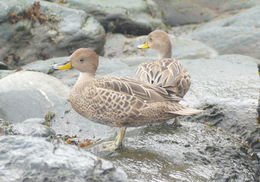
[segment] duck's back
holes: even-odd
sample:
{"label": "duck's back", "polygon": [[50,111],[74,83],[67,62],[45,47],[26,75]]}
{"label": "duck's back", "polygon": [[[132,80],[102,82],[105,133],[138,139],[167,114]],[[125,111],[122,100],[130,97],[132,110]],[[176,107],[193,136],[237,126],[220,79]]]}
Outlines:
{"label": "duck's back", "polygon": [[172,58],[164,58],[162,59],[156,60],[148,62],[143,63],[138,66],[136,73],[135,78],[148,83],[153,84],[166,89],[167,90],[169,94],[175,94],[180,97],[182,97],[185,95],[189,88],[191,83],[190,81],[190,77],[187,71],[180,62]]}
{"label": "duck's back", "polygon": [[89,119],[103,124],[117,126],[136,126],[159,121],[170,119],[178,115],[178,114],[173,113],[181,110],[185,110],[187,109],[176,102],[174,102],[176,98],[171,96],[162,88],[141,82],[141,81],[126,77],[107,77],[103,78],[98,78],[94,79],[90,82],[83,82],[74,86],[70,95],[70,101],[73,108],[80,114]]}

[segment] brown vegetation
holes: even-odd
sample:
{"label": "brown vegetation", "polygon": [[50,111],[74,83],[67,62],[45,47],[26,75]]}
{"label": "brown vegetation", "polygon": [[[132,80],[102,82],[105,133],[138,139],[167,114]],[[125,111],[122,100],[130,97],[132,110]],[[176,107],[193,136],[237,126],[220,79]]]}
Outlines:
{"label": "brown vegetation", "polygon": [[48,19],[46,15],[42,12],[41,13],[40,6],[41,8],[40,2],[35,2],[31,7],[27,9],[19,15],[18,14],[14,12],[10,14],[9,15],[9,22],[13,23],[12,24],[16,23],[22,19],[29,19],[31,20],[40,22],[41,24],[47,21]]}

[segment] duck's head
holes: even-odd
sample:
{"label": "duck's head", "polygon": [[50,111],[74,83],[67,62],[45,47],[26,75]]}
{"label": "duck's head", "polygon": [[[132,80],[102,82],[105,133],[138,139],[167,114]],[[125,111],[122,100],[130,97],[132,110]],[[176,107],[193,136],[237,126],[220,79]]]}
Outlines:
{"label": "duck's head", "polygon": [[99,57],[96,53],[96,52],[88,48],[79,48],[81,49],[77,49],[75,52],[74,51],[70,57],[69,61],[68,61],[65,63],[60,65],[56,65],[55,68],[58,69],[62,70],[67,69],[75,68],[81,72],[83,73],[87,73],[91,75],[95,75],[98,65],[99,61]]}
{"label": "duck's head", "polygon": [[147,35],[147,39],[144,44],[138,46],[138,48],[143,49],[145,49],[150,48],[155,50],[159,53],[161,58],[170,58],[171,56],[171,48],[172,50],[171,42],[169,36],[165,31],[161,30],[156,30]]}

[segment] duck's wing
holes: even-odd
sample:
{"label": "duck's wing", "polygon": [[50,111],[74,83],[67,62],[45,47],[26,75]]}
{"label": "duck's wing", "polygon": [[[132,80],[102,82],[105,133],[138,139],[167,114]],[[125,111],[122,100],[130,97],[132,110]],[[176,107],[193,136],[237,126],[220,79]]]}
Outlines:
{"label": "duck's wing", "polygon": [[178,102],[182,99],[179,97],[174,95],[170,95],[166,90],[166,89],[147,83],[128,77],[124,77],[108,76],[110,77],[105,77],[97,79],[96,83],[95,81],[95,86],[103,90],[106,90],[106,92],[113,91],[119,92],[123,94],[133,96],[142,100],[147,103],[152,102],[170,101],[174,101]]}
{"label": "duck's wing", "polygon": [[153,84],[166,89],[169,94],[175,94],[179,96],[179,97],[183,97],[186,93],[188,90],[190,86],[190,77],[187,71],[180,62],[172,58],[165,58],[163,59],[162,59],[144,63],[139,65],[136,71],[135,78],[148,83]]}

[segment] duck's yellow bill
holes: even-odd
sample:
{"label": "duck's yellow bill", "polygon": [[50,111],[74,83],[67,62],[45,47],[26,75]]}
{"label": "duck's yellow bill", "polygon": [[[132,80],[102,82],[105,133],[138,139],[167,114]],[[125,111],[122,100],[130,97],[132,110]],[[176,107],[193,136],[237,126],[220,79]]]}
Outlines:
{"label": "duck's yellow bill", "polygon": [[144,49],[149,48],[148,41],[145,41],[145,43],[141,45],[138,46],[139,49]]}
{"label": "duck's yellow bill", "polygon": [[69,61],[67,62],[62,65],[58,65],[57,68],[57,69],[61,70],[70,69],[72,68],[72,65],[71,61]]}

